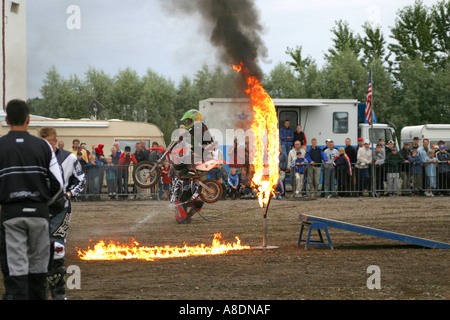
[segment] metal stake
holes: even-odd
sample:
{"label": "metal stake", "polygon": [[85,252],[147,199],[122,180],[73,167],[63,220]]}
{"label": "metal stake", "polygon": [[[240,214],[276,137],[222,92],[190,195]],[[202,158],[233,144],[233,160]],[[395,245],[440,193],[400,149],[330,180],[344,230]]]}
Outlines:
{"label": "metal stake", "polygon": [[267,205],[263,205],[262,212],[263,210],[263,245],[261,246],[253,247],[253,249],[278,249],[278,247],[276,246],[267,246],[267,214],[271,199],[272,199],[273,195],[271,194],[268,201]]}

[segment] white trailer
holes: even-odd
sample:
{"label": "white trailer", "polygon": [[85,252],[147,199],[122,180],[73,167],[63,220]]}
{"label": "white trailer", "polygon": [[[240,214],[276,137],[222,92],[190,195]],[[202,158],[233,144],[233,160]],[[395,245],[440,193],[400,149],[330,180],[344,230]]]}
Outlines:
{"label": "white trailer", "polygon": [[[350,99],[274,99],[279,121],[279,127],[283,126],[284,120],[289,120],[291,128],[295,131],[297,124],[301,124],[309,146],[312,138],[316,138],[319,146],[324,147],[326,139],[332,139],[336,147],[345,146],[346,137],[351,139],[352,145],[356,146],[358,138],[370,139],[374,145],[381,138],[387,142],[392,139],[398,147],[398,143],[395,134],[395,129],[392,125],[381,123],[373,123],[374,135],[370,134],[372,130],[368,124],[358,122],[358,111],[361,106],[358,100]],[[248,130],[252,115],[247,99],[227,99],[211,98],[199,101],[199,111],[203,114],[206,124],[210,130],[213,137],[227,147],[232,145],[235,129]]]}
{"label": "white trailer", "polygon": [[404,127],[401,131],[401,139],[402,143],[407,142],[411,143],[415,137],[419,137],[421,146],[424,138],[429,139],[431,145],[437,143],[441,140],[445,142],[447,147],[450,147],[450,124],[422,124],[424,125],[408,126]]}

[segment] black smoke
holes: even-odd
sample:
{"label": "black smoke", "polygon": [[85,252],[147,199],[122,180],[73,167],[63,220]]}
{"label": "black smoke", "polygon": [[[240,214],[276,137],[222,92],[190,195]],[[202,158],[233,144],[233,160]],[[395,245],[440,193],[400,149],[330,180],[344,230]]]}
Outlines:
{"label": "black smoke", "polygon": [[264,30],[259,20],[259,13],[254,0],[161,0],[161,4],[171,13],[181,12],[192,16],[199,15],[202,20],[202,30],[209,38],[210,43],[218,49],[219,60],[223,63],[231,67],[231,65],[243,63],[248,70],[250,75],[256,77],[261,80],[264,75],[258,64],[259,61],[267,57],[267,50],[261,36]]}

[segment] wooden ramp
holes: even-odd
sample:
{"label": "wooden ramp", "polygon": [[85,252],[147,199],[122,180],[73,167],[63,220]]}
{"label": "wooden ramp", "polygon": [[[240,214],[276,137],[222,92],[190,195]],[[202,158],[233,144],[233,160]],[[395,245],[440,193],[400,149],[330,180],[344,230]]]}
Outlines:
{"label": "wooden ramp", "polygon": [[[315,224],[322,226],[318,228],[323,229],[323,226],[335,228],[367,235],[374,236],[421,246],[439,249],[446,249],[450,248],[450,244],[411,236],[393,232],[348,223],[330,219],[301,214],[300,213],[299,218],[302,223],[302,227],[299,235],[298,246],[302,241],[306,241],[306,244],[314,245],[314,242],[309,239],[312,230],[308,233],[308,240],[301,240],[304,225],[308,225],[311,229]],[[331,239],[329,238],[330,247],[333,248],[331,244]],[[327,244],[319,244],[323,246]],[[327,228],[326,230],[327,234],[328,234]]]}

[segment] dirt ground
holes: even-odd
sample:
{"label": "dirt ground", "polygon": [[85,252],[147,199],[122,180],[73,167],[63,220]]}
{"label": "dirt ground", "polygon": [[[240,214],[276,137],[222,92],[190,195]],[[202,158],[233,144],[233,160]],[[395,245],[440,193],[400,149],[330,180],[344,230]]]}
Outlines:
{"label": "dirt ground", "polygon": [[[204,207],[203,218],[196,215],[191,224],[176,224],[173,207],[168,201],[146,200],[79,202],[73,204],[73,215],[68,238],[66,264],[79,266],[81,273],[81,289],[68,290],[68,298],[72,300],[245,300],[330,300],[417,300],[448,300],[450,296],[450,250],[425,248],[391,240],[330,228],[331,239],[335,248],[297,246],[300,227],[299,214],[303,213],[439,241],[450,243],[450,202],[448,197],[419,197],[318,199],[309,201],[288,199],[272,200],[268,214],[268,245],[279,247],[271,250],[254,249],[230,252],[224,255],[165,259],[150,261],[131,260],[115,261],[81,261],[75,248],[86,249],[101,240],[128,243],[133,239],[146,246],[176,246],[205,244],[210,245],[214,234],[220,232],[224,242],[234,242],[237,235],[244,246],[262,246],[262,212],[256,200],[224,200]],[[372,265],[379,266],[381,289],[369,289],[366,282],[371,275],[367,268]]]}

